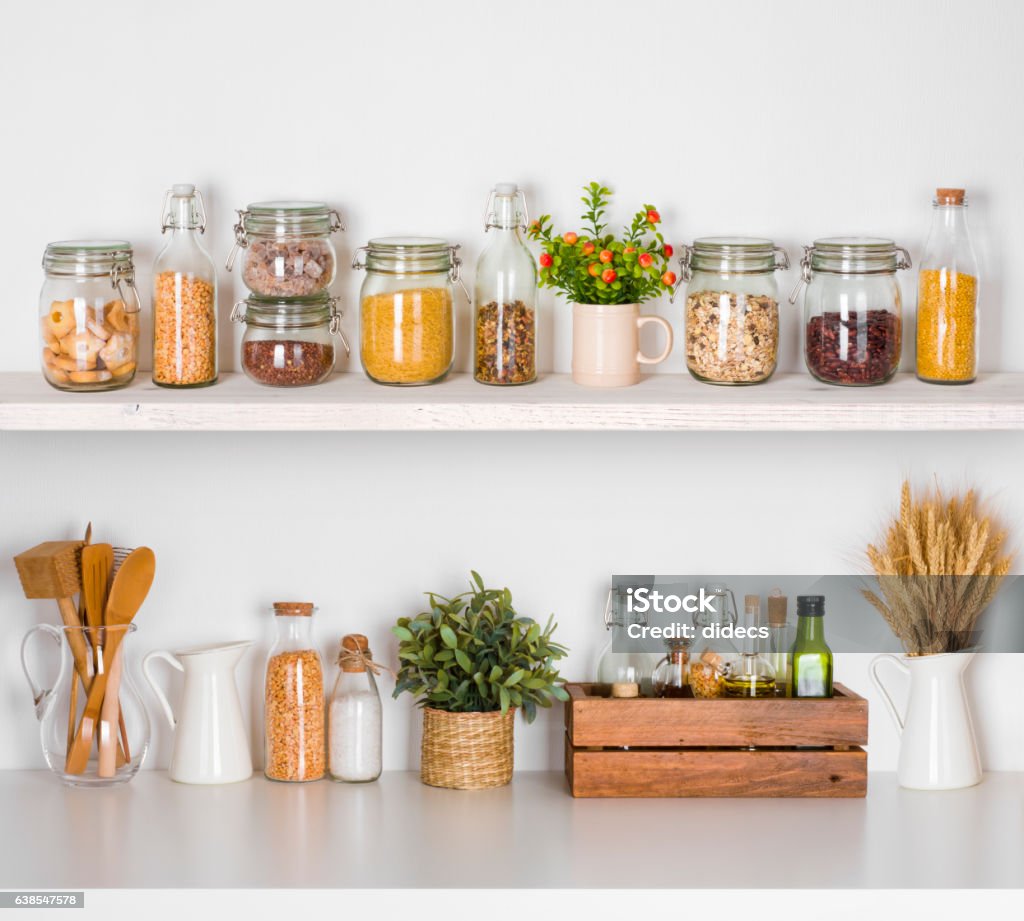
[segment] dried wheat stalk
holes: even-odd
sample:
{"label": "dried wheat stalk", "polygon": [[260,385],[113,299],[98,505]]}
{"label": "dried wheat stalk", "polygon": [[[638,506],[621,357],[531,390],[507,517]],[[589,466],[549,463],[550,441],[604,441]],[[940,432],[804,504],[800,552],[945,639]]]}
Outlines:
{"label": "dried wheat stalk", "polygon": [[973,645],[976,622],[998,590],[1012,563],[1012,554],[1005,551],[1006,533],[980,503],[974,491],[946,499],[938,486],[915,500],[908,481],[903,482],[898,515],[892,520],[878,545],[868,544],[866,555],[878,579],[882,597],[866,589],[863,596],[879,611],[908,654],[919,655],[959,651]]}

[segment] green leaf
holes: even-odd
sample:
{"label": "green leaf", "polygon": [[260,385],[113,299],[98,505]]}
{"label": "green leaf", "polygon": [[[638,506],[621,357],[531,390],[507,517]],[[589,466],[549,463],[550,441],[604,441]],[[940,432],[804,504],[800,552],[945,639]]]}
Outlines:
{"label": "green leaf", "polygon": [[502,714],[507,713],[510,703],[510,698],[509,693],[503,686],[499,690],[499,697],[501,705],[501,710]]}
{"label": "green leaf", "polygon": [[509,688],[519,683],[526,672],[522,669],[518,669],[507,677],[503,684],[504,687]]}
{"label": "green leaf", "polygon": [[409,628],[401,626],[396,626],[392,628],[392,633],[402,641],[409,642],[415,639],[414,635]]}
{"label": "green leaf", "polygon": [[454,631],[446,625],[442,625],[439,631],[441,639],[446,647],[454,650],[458,645],[458,640]]}
{"label": "green leaf", "polygon": [[468,655],[462,649],[455,649],[454,653],[456,660],[461,668],[468,674],[472,674],[473,670],[472,663]]}

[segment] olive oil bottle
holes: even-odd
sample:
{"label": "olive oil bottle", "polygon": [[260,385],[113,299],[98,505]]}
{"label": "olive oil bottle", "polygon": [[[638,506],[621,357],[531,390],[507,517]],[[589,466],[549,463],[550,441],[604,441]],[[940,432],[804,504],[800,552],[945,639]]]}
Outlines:
{"label": "olive oil bottle", "polygon": [[827,698],[833,696],[833,654],[825,640],[823,625],[825,596],[797,596],[797,613],[798,617],[796,638],[791,653],[791,667],[790,696],[803,698]]}

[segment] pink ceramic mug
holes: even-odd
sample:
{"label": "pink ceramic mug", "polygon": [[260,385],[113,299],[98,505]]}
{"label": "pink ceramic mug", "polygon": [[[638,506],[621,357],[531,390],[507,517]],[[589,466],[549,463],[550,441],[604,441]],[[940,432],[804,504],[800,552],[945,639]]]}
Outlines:
{"label": "pink ceramic mug", "polygon": [[[573,304],[573,337],[572,378],[578,384],[595,387],[616,387],[633,385],[640,381],[640,365],[655,365],[665,360],[671,352],[673,345],[672,326],[663,318],[651,315],[641,315],[638,304],[601,305],[591,304]],[[655,357],[649,357],[640,350],[639,339],[640,330],[645,324],[659,324],[666,333],[666,344],[663,351]]]}

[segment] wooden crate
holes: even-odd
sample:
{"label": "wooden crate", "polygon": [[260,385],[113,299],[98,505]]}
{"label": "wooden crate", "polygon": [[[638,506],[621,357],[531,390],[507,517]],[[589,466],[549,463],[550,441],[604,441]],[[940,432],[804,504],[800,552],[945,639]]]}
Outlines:
{"label": "wooden crate", "polygon": [[793,699],[789,698],[700,700],[692,697],[669,699],[611,699],[603,685],[574,683],[566,686],[570,699],[566,706],[566,773],[572,794],[578,797],[863,797],[867,787],[867,758],[868,702],[838,683],[832,699]]}

